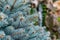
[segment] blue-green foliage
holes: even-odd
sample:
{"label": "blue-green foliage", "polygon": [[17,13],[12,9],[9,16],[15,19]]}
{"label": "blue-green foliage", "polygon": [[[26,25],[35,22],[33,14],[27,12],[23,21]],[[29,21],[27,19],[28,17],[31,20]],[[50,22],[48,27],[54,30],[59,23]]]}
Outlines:
{"label": "blue-green foliage", "polygon": [[[36,26],[34,24],[35,22],[38,21],[38,14],[37,14],[37,11],[34,12],[33,14],[30,14],[30,10],[32,9],[29,6],[30,6],[29,1],[27,1],[25,3],[23,2],[24,0],[15,0],[16,2],[14,3],[14,0],[0,0],[0,40],[49,40],[51,38],[49,37],[50,36],[50,32],[45,31],[46,28],[45,27],[41,27],[37,25]],[[14,4],[14,5],[13,5]]]}

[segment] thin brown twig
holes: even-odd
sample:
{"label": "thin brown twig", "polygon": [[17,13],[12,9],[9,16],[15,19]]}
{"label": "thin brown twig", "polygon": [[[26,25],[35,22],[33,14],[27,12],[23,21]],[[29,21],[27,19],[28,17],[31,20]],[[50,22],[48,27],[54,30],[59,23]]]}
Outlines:
{"label": "thin brown twig", "polygon": [[17,0],[14,0],[14,2],[12,6],[11,7],[10,11],[13,9],[15,4]]}

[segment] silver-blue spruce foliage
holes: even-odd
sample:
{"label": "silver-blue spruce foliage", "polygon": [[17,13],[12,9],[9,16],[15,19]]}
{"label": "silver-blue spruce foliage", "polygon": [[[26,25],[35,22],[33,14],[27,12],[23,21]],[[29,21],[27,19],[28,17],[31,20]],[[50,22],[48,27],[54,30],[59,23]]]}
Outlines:
{"label": "silver-blue spruce foliage", "polygon": [[[34,25],[35,22],[38,21],[38,16],[39,16],[37,11],[35,10],[37,9],[33,9],[36,11],[32,14],[30,14],[30,9],[31,11],[30,4],[30,0],[0,0],[0,40],[50,40],[50,39],[49,35],[50,37],[50,32],[45,30],[46,28],[38,25]],[[41,7],[40,8],[41,10]],[[40,12],[41,14],[41,11]],[[42,17],[41,18],[42,20]]]}

